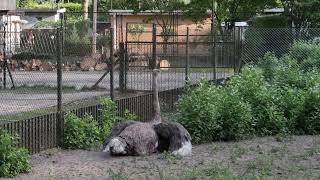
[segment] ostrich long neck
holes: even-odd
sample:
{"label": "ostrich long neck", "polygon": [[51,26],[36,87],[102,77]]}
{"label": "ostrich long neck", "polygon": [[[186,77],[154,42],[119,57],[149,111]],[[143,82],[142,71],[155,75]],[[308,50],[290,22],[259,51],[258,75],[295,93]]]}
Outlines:
{"label": "ostrich long neck", "polygon": [[158,92],[158,78],[159,70],[155,69],[156,70],[153,70],[152,84],[153,96],[153,100],[154,112],[155,114],[154,113],[153,123],[157,123],[161,122],[160,106]]}

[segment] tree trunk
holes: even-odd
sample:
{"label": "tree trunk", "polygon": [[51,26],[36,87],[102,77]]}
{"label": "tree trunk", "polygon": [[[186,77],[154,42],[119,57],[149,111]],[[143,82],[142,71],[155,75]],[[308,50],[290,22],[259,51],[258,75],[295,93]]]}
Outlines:
{"label": "tree trunk", "polygon": [[85,22],[88,18],[88,12],[89,0],[82,0],[82,5],[83,19]]}

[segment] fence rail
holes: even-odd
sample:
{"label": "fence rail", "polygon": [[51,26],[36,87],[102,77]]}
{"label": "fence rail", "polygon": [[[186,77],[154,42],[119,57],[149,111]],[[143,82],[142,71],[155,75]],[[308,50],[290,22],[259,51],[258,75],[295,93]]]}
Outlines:
{"label": "fence rail", "polygon": [[[59,142],[59,134],[58,117],[58,113],[51,113],[49,114],[40,116],[24,120],[14,121],[0,121],[0,131],[6,131],[12,135],[19,136],[17,146],[27,148],[29,152],[33,154],[45,150],[57,147]],[[132,97],[117,99],[115,101],[118,107],[117,116],[124,117],[126,109],[133,113],[137,115],[139,121],[148,121],[152,118],[153,114],[153,96],[150,92],[146,94],[140,95]],[[99,122],[103,121],[102,120],[102,113],[101,109],[104,107],[100,104],[74,109],[70,111],[74,113],[81,118],[87,115],[92,115],[93,118]],[[174,89],[176,90],[164,91],[159,93],[160,99],[166,104],[166,108],[170,109],[174,109],[175,103],[181,93],[182,94],[183,89]]]}

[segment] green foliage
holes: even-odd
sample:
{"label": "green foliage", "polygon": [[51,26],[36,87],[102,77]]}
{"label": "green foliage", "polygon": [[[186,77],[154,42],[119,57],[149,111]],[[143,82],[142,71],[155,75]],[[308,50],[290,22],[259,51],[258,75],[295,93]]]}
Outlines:
{"label": "green foliage", "polygon": [[295,42],[294,42],[290,50],[290,54],[289,52],[290,57],[297,60],[301,65],[301,69],[305,71],[308,71],[314,69],[320,69],[320,44],[316,43],[307,42],[303,41],[297,41]]}
{"label": "green foliage", "polygon": [[68,12],[81,12],[82,10],[81,4],[79,3],[63,3],[59,4],[60,9],[61,8],[65,8],[67,11]]}
{"label": "green foliage", "polygon": [[[19,3],[19,7],[30,9],[52,9],[57,7],[57,4],[55,3],[45,3],[39,4],[31,0],[27,0],[29,1],[21,1],[21,3]],[[59,3],[58,6],[60,8],[64,8],[68,11],[66,12],[81,12],[81,4],[79,3]]]}
{"label": "green foliage", "polygon": [[134,113],[133,113],[126,109],[124,113],[124,116],[125,120],[129,120],[134,121],[138,120],[138,116]]}
{"label": "green foliage", "polygon": [[81,20],[76,20],[75,22],[69,25],[68,24],[68,29],[72,29],[71,30],[66,31],[65,35],[66,39],[65,37],[64,51],[65,55],[72,55],[85,56],[91,53],[91,46],[89,38],[87,34],[80,30],[82,27],[86,22],[85,22]]}
{"label": "green foliage", "polygon": [[296,28],[302,29],[306,28],[311,27],[311,28],[320,27],[320,11],[319,7],[320,5],[320,1],[316,0],[282,0],[285,11],[284,14],[290,18],[290,19]]}
{"label": "green foliage", "polygon": [[98,123],[91,115],[87,115],[83,118],[78,118],[75,114],[70,112],[65,115],[65,122],[63,142],[63,147],[70,149],[86,149],[93,148],[106,138],[110,133],[113,127],[119,123],[125,120],[135,120],[138,118],[135,114],[130,112],[127,109],[125,112],[125,117],[123,118],[117,116],[117,107],[116,103],[109,98],[101,98],[102,110],[101,108],[103,118],[102,122]]}
{"label": "green foliage", "polygon": [[116,115],[117,110],[117,106],[116,103],[109,98],[103,98],[105,99],[101,99],[101,103],[103,107],[102,110],[102,114],[103,118],[102,123],[102,130],[101,137],[103,138],[107,137],[110,133],[113,126],[117,124],[119,122],[119,118]]}
{"label": "green foliage", "polygon": [[78,118],[75,114],[69,112],[69,113],[66,114],[65,119],[65,124],[63,138],[63,146],[64,148],[73,149],[86,149],[91,148],[97,145],[101,141],[100,130],[97,121],[96,121],[92,118],[93,117],[88,115],[86,116],[82,119]]}
{"label": "green foliage", "polygon": [[15,138],[10,135],[6,133],[2,133],[1,135],[0,133],[0,177],[7,177],[11,178],[16,176],[21,173],[25,173],[31,171],[30,158],[27,150],[25,149],[20,148],[16,148],[16,138]]}
{"label": "green foliage", "polygon": [[189,131],[196,143],[217,140],[237,140],[254,134],[264,136],[264,135],[293,134],[320,134],[320,69],[316,67],[311,69],[311,71],[304,71],[302,67],[304,60],[298,61],[292,57],[299,59],[302,55],[309,56],[313,59],[318,58],[309,54],[292,53],[278,58],[274,53],[266,53],[264,57],[260,59],[256,66],[244,67],[239,75],[232,76],[224,87],[207,84],[203,82],[195,88],[190,90],[179,100],[178,107],[178,121],[182,123]]}
{"label": "green foliage", "polygon": [[305,92],[305,99],[302,112],[300,114],[299,119],[296,125],[296,128],[302,132],[308,134],[312,134],[312,135],[320,133],[320,84],[309,89]]}
{"label": "green foliage", "polygon": [[255,17],[253,18],[248,22],[250,26],[252,26],[256,28],[285,28],[289,27],[289,20],[286,16],[278,15],[274,15],[272,16],[265,16]]}
{"label": "green foliage", "polygon": [[249,104],[245,103],[242,99],[231,91],[226,91],[221,87],[217,87],[211,86],[207,83],[202,82],[197,88],[188,91],[186,95],[179,100],[178,107],[179,117],[178,121],[184,125],[188,129],[195,143],[206,142],[214,140],[232,140],[245,138],[253,132],[252,117]]}

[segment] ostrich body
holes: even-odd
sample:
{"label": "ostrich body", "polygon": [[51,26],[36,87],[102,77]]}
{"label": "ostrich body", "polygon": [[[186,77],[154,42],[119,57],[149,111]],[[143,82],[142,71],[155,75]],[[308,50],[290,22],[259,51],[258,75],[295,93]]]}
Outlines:
{"label": "ostrich body", "polygon": [[165,121],[162,120],[160,112],[160,106],[158,94],[158,88],[157,77],[160,71],[158,70],[153,70],[153,79],[152,83],[153,93],[154,115],[153,119],[149,122],[141,122],[129,121],[121,124],[113,128],[111,134],[106,140],[103,146],[104,152],[108,152],[113,155],[144,155],[153,153],[158,151],[162,152],[167,151],[171,152],[176,155],[180,155],[184,156],[190,154],[192,149],[191,140],[190,134],[187,131],[181,124],[175,122]]}

